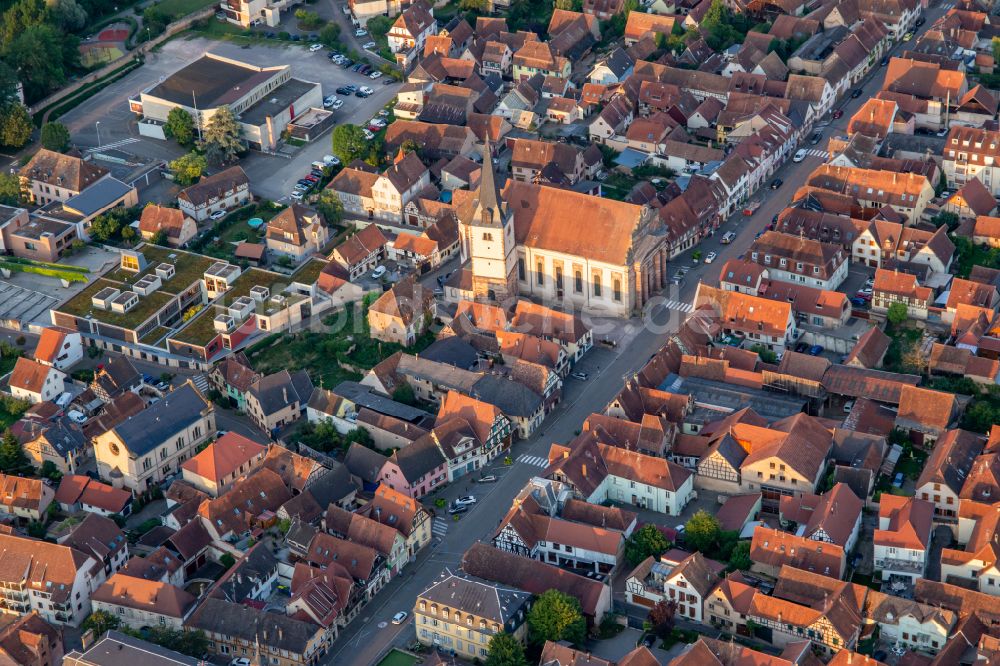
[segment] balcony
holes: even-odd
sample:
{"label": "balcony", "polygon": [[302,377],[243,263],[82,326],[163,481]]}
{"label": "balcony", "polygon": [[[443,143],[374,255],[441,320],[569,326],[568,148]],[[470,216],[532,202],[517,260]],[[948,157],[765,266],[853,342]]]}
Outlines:
{"label": "balcony", "polygon": [[885,558],[887,559],[881,560],[882,564],[880,568],[888,572],[893,573],[908,574],[916,576],[922,576],[924,569],[924,563],[908,560]]}

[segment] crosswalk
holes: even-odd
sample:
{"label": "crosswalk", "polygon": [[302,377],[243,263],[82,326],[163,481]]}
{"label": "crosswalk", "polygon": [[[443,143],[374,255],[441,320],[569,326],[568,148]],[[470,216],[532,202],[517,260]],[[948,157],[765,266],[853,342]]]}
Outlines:
{"label": "crosswalk", "polygon": [[96,150],[107,150],[119,148],[130,144],[139,142],[140,139],[133,137],[123,139],[115,142],[105,143],[94,149]]}
{"label": "crosswalk", "polygon": [[953,8],[955,5],[955,3],[951,2],[941,5],[941,9],[946,12]]}
{"label": "crosswalk", "polygon": [[682,312],[686,313],[690,313],[693,309],[691,304],[672,300],[668,300],[664,302],[665,307]]}
{"label": "crosswalk", "polygon": [[515,460],[518,462],[543,468],[548,466],[548,459],[543,456],[534,456],[526,454],[522,454]]}
{"label": "crosswalk", "polygon": [[448,533],[448,521],[443,517],[439,516],[434,518],[432,525],[432,533],[439,538],[443,538]]}
{"label": "crosswalk", "polygon": [[198,374],[190,378],[192,382],[195,386],[202,394],[206,394],[210,390],[210,386],[207,377],[203,374]]}
{"label": "crosswalk", "polygon": [[805,154],[808,156],[820,158],[824,159],[828,157],[828,152],[826,151],[814,148],[810,148],[808,149],[804,149]]}

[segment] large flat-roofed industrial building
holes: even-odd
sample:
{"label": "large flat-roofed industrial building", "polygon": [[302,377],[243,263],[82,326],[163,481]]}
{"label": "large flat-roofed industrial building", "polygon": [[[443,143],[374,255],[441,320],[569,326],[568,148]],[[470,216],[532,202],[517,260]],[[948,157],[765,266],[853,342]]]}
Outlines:
{"label": "large flat-roofed industrial building", "polygon": [[129,101],[131,110],[143,116],[144,122],[140,124],[140,133],[163,139],[162,127],[171,109],[179,107],[191,114],[197,125],[203,129],[220,106],[228,106],[240,120],[244,138],[253,149],[274,150],[282,132],[295,118],[314,107],[322,108],[321,84],[294,79],[289,65],[261,67],[208,53]]}

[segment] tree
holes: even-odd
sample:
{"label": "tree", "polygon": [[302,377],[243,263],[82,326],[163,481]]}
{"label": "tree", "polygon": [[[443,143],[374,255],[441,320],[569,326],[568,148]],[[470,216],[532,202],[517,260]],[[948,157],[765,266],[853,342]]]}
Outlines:
{"label": "tree", "polygon": [[368,20],[365,27],[373,37],[384,37],[389,31],[394,23],[394,19],[383,16],[376,16]]}
{"label": "tree", "polygon": [[21,199],[21,189],[19,176],[4,172],[0,174],[0,204],[10,206],[15,206],[19,204]]}
{"label": "tree", "polygon": [[7,105],[0,113],[0,144],[13,148],[22,148],[30,139],[33,128],[31,119],[27,109],[23,104],[13,103]]}
{"label": "tree", "polygon": [[527,666],[528,662],[525,657],[523,646],[514,636],[506,632],[498,632],[491,637],[487,646],[487,657],[485,661],[485,666]]}
{"label": "tree", "polygon": [[544,644],[546,640],[556,641],[565,640],[573,644],[582,645],[586,634],[586,622],[582,614],[578,600],[558,590],[550,589],[541,595],[529,611],[527,619],[530,641],[535,644]]}
{"label": "tree", "polygon": [[95,637],[103,636],[107,631],[118,629],[120,625],[120,621],[117,617],[106,611],[94,611],[91,615],[86,618],[81,625],[82,630],[91,630]]}
{"label": "tree", "polygon": [[128,224],[140,214],[138,208],[114,208],[94,218],[90,231],[90,235],[100,242],[105,242],[120,237],[124,237],[126,228],[134,235],[134,231]]}
{"label": "tree", "polygon": [[120,230],[120,236],[123,241],[131,245],[135,240],[137,236],[136,230],[130,226],[123,226]]}
{"label": "tree", "polygon": [[329,189],[325,189],[320,192],[316,206],[316,208],[323,217],[328,226],[332,226],[339,225],[343,217],[343,205],[338,195],[333,191]]}
{"label": "tree", "polygon": [[684,541],[692,548],[697,551],[704,552],[708,551],[718,542],[721,532],[721,525],[718,519],[704,510],[699,510],[686,522],[684,533]]}
{"label": "tree", "polygon": [[319,41],[323,44],[329,47],[332,47],[339,44],[339,42],[341,31],[339,24],[333,22],[326,25],[319,33]]}
{"label": "tree", "polygon": [[[42,465],[39,472],[40,476],[47,478],[53,481],[57,481],[62,478],[63,474],[51,460],[45,460]],[[56,506],[54,504],[50,506]]]}
{"label": "tree", "polygon": [[169,163],[169,167],[174,176],[174,181],[180,185],[186,186],[198,181],[204,171],[207,167],[207,161],[205,157],[193,152],[191,152],[176,159]]}
{"label": "tree", "polygon": [[1000,409],[999,409],[986,400],[974,400],[973,402],[965,412],[962,419],[961,427],[971,431],[983,433],[989,432],[993,425],[1000,422]]}
{"label": "tree", "polygon": [[412,387],[405,379],[396,386],[392,394],[392,399],[397,402],[413,406],[417,405],[417,401],[415,393]]}
{"label": "tree", "polygon": [[647,524],[635,531],[626,541],[624,553],[627,562],[631,567],[635,567],[649,557],[657,558],[670,547],[670,543],[660,530],[652,524]]}
{"label": "tree", "polygon": [[87,11],[74,0],[56,0],[50,6],[50,12],[52,17],[62,30],[69,32],[74,32],[79,30],[86,25],[88,17]]}
{"label": "tree", "polygon": [[295,13],[295,17],[298,22],[300,27],[311,30],[317,28],[325,23],[324,19],[321,18],[317,12],[305,10],[306,9],[298,9]]}
{"label": "tree", "polygon": [[729,567],[733,570],[749,570],[752,565],[750,557],[750,542],[745,540],[737,543],[734,547],[729,558]]}
{"label": "tree", "polygon": [[332,133],[332,153],[340,159],[342,164],[346,166],[355,160],[360,159],[367,155],[369,150],[368,142],[365,138],[362,128],[352,124],[343,124],[336,127]]}
{"label": "tree", "polygon": [[582,10],[582,0],[555,0],[554,5],[556,9],[563,9],[563,10],[579,12]]}
{"label": "tree", "polygon": [[56,152],[64,152],[71,146],[71,139],[69,131],[67,127],[61,123],[57,122],[47,122],[41,127],[40,136],[40,140],[43,147]]}
{"label": "tree", "polygon": [[991,43],[993,55],[996,62],[1000,62],[1000,38],[994,36]]}
{"label": "tree", "polygon": [[908,316],[908,309],[905,303],[897,301],[888,306],[887,317],[888,322],[894,326],[898,326],[907,320]]}
{"label": "tree", "polygon": [[[142,15],[143,21],[143,29],[138,36],[140,40],[155,37],[162,34],[173,18],[171,14],[156,5],[145,8]],[[146,27],[149,29],[147,33]]]}
{"label": "tree", "polygon": [[235,563],[235,558],[229,553],[224,553],[220,558],[219,563],[228,571]]}
{"label": "tree", "polygon": [[17,36],[10,45],[7,51],[7,60],[18,72],[24,87],[25,98],[31,101],[40,99],[52,90],[62,85],[66,79],[67,54],[65,50],[65,43],[74,41],[50,25],[38,25],[26,29]]}
{"label": "tree", "polygon": [[489,9],[489,0],[460,0],[459,5],[459,9],[466,11],[470,11],[480,13],[486,13]]}
{"label": "tree", "polygon": [[48,19],[48,11],[43,0],[18,0],[3,11],[0,21],[0,44],[6,49],[21,33],[30,28],[44,25]]}
{"label": "tree", "polygon": [[195,135],[195,130],[194,121],[191,115],[184,109],[180,107],[174,107],[168,114],[167,119],[164,125],[164,132],[167,137],[171,138],[181,145],[186,146],[193,143]]}
{"label": "tree", "polygon": [[672,628],[676,609],[676,602],[665,599],[661,599],[654,607],[650,609],[647,619],[650,629],[654,634],[662,638],[668,634]]}
{"label": "tree", "polygon": [[31,465],[18,440],[8,428],[4,433],[0,441],[0,471],[7,473],[15,473],[29,469]]}
{"label": "tree", "polygon": [[204,140],[207,160],[217,165],[232,163],[244,148],[242,140],[240,136],[241,132],[239,124],[235,116],[229,107],[225,105],[219,107],[208,122],[204,132]]}

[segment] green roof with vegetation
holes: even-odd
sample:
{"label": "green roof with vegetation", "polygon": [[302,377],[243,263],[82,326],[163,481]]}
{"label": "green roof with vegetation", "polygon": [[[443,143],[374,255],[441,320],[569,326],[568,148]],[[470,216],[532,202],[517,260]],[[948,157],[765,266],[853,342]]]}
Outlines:
{"label": "green roof with vegetation", "polygon": [[164,282],[160,289],[165,292],[173,294],[180,293],[196,281],[201,279],[204,273],[208,268],[219,260],[214,258],[175,249],[152,245],[147,243],[137,250],[145,257],[147,264],[146,269],[138,273],[123,270],[120,266],[106,274],[105,278],[132,285],[143,276],[154,272],[155,268],[161,263],[173,264],[175,270],[175,275]]}
{"label": "green roof with vegetation", "polygon": [[138,304],[126,313],[119,313],[94,307],[92,297],[104,288],[113,287],[123,291],[131,291],[128,285],[101,278],[89,285],[75,296],[56,308],[55,311],[79,317],[85,317],[90,315],[95,319],[106,324],[133,330],[154,315],[168,303],[172,300],[174,296],[159,290],[147,296],[140,296]]}

